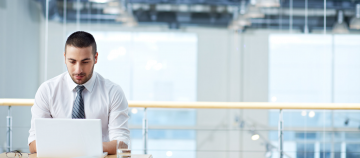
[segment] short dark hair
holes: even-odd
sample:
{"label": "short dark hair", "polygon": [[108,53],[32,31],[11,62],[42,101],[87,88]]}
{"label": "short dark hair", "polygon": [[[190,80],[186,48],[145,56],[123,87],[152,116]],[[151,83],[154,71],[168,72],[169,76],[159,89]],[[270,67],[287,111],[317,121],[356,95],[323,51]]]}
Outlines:
{"label": "short dark hair", "polygon": [[79,48],[83,48],[87,47],[92,46],[92,50],[94,57],[97,51],[96,43],[94,38],[90,33],[82,31],[78,31],[73,33],[67,38],[67,40],[65,46],[65,54],[66,52],[66,46],[73,46]]}

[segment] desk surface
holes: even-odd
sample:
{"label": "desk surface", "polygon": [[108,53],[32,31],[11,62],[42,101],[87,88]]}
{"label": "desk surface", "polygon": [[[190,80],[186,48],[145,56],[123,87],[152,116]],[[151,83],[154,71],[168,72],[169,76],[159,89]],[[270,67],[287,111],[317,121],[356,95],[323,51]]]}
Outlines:
{"label": "desk surface", "polygon": [[[152,155],[144,155],[138,154],[134,154],[130,157],[133,158],[153,158]],[[109,155],[104,158],[116,158],[116,155]],[[7,158],[5,153],[1,153],[3,154],[0,154],[0,158]],[[36,154],[32,154],[34,155],[30,155],[29,158],[35,158],[37,157]]]}

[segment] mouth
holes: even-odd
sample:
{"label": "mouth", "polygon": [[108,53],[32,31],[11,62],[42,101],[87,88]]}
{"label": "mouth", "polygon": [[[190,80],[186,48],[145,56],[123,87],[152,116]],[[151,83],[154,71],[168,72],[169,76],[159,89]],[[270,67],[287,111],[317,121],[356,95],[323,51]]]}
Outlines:
{"label": "mouth", "polygon": [[84,76],[75,76],[76,79],[79,80],[83,79]]}

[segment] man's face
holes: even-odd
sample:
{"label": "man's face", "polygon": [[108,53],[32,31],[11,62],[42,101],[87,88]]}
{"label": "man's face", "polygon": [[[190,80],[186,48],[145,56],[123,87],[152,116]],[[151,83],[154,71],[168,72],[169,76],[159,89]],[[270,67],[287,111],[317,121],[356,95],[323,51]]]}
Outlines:
{"label": "man's face", "polygon": [[94,66],[97,62],[98,53],[94,56],[92,52],[92,46],[87,47],[83,48],[78,48],[67,44],[66,49],[66,53],[64,53],[65,61],[69,74],[74,82],[78,84],[83,84],[87,82],[91,77],[93,73]]}

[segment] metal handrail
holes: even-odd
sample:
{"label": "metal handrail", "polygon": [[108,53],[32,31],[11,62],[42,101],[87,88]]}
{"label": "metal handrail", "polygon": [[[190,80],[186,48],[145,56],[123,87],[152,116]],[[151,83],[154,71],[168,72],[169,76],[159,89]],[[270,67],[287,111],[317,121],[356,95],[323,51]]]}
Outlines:
{"label": "metal handrail", "polygon": [[[287,103],[265,102],[174,102],[152,101],[129,101],[129,107],[146,108],[178,108],[201,109],[302,109],[335,110],[360,110],[360,103]],[[0,99],[0,106],[32,106],[34,103],[34,99]]]}

